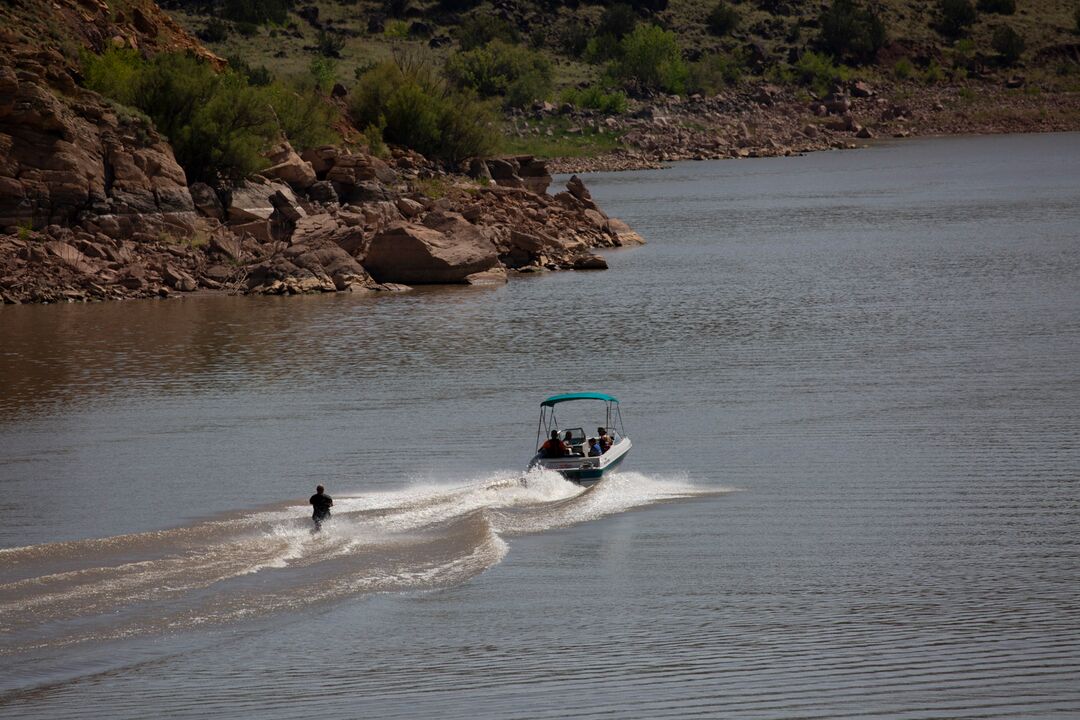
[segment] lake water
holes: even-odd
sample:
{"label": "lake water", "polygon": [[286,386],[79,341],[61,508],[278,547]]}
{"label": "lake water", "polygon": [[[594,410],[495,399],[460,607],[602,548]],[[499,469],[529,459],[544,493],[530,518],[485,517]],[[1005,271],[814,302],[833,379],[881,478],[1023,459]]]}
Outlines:
{"label": "lake water", "polygon": [[[807,157],[681,164],[664,171],[595,175],[586,179],[602,206],[640,230],[650,244],[609,254],[610,271],[517,278],[505,287],[435,289],[388,297],[223,298],[0,309],[0,717],[461,718],[1074,718],[1080,716],[1080,134],[910,141]],[[539,401],[549,394],[586,388],[618,395],[634,448],[622,472],[585,492],[552,475],[519,476],[533,450]],[[321,482],[335,498],[335,516],[320,535],[311,534],[306,499]],[[585,427],[602,418],[579,404]]]}

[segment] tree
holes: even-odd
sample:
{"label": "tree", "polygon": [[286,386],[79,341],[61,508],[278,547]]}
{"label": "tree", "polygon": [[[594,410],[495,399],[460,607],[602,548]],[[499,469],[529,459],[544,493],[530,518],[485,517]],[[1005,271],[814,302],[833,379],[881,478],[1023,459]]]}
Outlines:
{"label": "tree", "polygon": [[629,91],[664,91],[672,93],[683,93],[689,74],[688,69],[681,56],[681,52],[675,33],[653,25],[640,25],[620,43],[620,56],[611,66],[610,71],[614,78],[622,83]]}
{"label": "tree", "polygon": [[1010,66],[1016,63],[1026,48],[1026,44],[1023,37],[1009,25],[999,25],[993,32],[991,43],[992,48],[999,54],[999,58],[1003,65]]}
{"label": "tree", "polygon": [[821,28],[820,41],[823,48],[838,59],[849,59],[859,62],[868,62],[873,60],[878,50],[885,44],[886,32],[884,24],[878,15],[873,10],[861,7],[855,0],[833,0],[832,4],[824,10],[819,20]]}
{"label": "tree", "polygon": [[381,130],[383,140],[412,148],[428,156],[449,160],[459,160],[466,157],[487,155],[493,152],[497,117],[489,103],[481,102],[474,93],[450,89],[426,63],[402,56],[392,61],[386,61],[364,72],[350,94],[349,112],[355,124],[371,131]]}
{"label": "tree", "polygon": [[706,23],[708,30],[712,35],[719,36],[724,36],[736,29],[740,22],[740,16],[738,10],[722,0],[713,7],[707,18]]}
{"label": "tree", "polygon": [[499,40],[493,40],[485,46],[468,51],[455,53],[447,60],[446,76],[459,87],[473,89],[482,97],[503,96],[508,107],[523,107],[535,100],[544,98],[550,93],[552,81],[551,63],[540,53],[521,46],[512,45]]}
{"label": "tree", "polygon": [[942,33],[949,37],[956,38],[965,34],[968,28],[975,23],[977,16],[975,8],[969,0],[939,0],[940,23],[939,27]]}

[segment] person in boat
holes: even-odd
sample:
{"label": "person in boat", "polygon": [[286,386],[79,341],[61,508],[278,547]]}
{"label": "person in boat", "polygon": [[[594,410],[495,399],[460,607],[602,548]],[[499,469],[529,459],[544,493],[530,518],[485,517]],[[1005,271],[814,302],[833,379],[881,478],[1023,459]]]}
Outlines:
{"label": "person in boat", "polygon": [[588,442],[589,444],[589,450],[588,454],[590,457],[594,457],[602,455],[603,451],[600,443],[597,438],[590,438]]}
{"label": "person in boat", "polygon": [[309,502],[313,507],[313,513],[314,531],[320,531],[322,522],[330,517],[330,509],[333,504],[333,500],[329,495],[325,494],[324,486],[318,485],[316,488],[316,493],[310,497]]}
{"label": "person in boat", "polygon": [[603,427],[597,428],[599,444],[601,448],[601,453],[607,452],[611,448],[613,443],[611,438]]}
{"label": "person in boat", "polygon": [[540,452],[541,457],[548,458],[565,457],[569,452],[566,444],[559,438],[558,430],[551,430],[550,437],[541,447]]}
{"label": "person in boat", "polygon": [[567,454],[572,455],[579,454],[583,454],[583,452],[575,451],[573,445],[573,436],[572,431],[568,430],[565,434],[563,438],[563,442],[567,449]]}

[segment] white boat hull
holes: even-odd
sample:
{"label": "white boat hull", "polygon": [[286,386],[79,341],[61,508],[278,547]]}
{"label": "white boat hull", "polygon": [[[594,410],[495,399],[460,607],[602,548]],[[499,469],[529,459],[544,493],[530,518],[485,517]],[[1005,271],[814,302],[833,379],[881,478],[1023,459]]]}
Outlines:
{"label": "white boat hull", "polygon": [[573,456],[550,458],[535,456],[530,464],[530,468],[539,467],[558,472],[571,481],[584,486],[593,485],[606,475],[613,473],[626,456],[632,446],[629,437],[623,437],[602,455],[589,457]]}

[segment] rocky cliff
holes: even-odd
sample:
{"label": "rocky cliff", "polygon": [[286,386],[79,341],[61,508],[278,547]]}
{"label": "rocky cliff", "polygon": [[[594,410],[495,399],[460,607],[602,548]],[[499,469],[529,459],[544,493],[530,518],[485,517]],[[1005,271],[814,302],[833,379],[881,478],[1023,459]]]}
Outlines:
{"label": "rocky cliff", "polygon": [[79,86],[78,53],[100,51],[109,44],[150,52],[184,50],[221,64],[150,2],[131,0],[111,6],[100,0],[62,0],[47,8],[36,2],[16,0],[0,9],[0,152],[0,297],[5,303],[42,302],[166,296],[203,290],[277,294],[346,291],[400,291],[416,283],[503,282],[509,272],[535,272],[552,269],[599,269],[607,266],[591,249],[642,242],[626,225],[604,215],[578,180],[553,197],[546,192],[551,179],[545,164],[527,156],[476,161],[459,176],[413,152],[397,150],[384,160],[361,151],[326,145],[300,155],[284,141],[267,153],[268,169],[233,188],[190,187],[167,142],[145,117]]}

